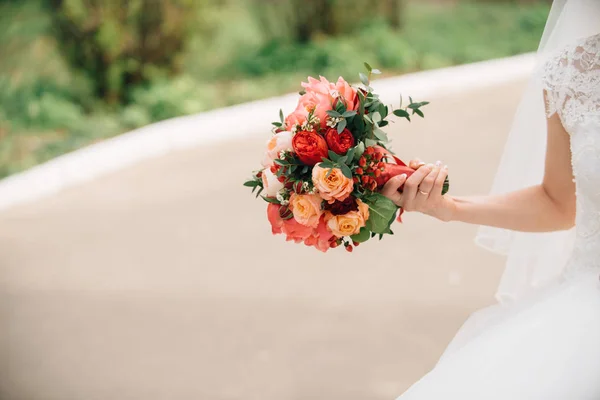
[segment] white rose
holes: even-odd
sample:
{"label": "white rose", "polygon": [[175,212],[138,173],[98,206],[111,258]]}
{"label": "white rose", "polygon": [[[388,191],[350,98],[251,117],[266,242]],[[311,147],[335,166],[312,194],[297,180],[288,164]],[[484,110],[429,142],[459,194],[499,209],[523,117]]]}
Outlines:
{"label": "white rose", "polygon": [[274,135],[267,143],[267,147],[262,163],[263,167],[268,168],[273,165],[273,160],[279,158],[280,152],[283,151],[292,151],[292,133],[287,131],[283,131]]}
{"label": "white rose", "polygon": [[267,197],[276,197],[279,191],[284,188],[283,183],[279,182],[278,177],[269,170],[271,169],[265,169],[262,173],[262,177],[264,189],[264,192]]}

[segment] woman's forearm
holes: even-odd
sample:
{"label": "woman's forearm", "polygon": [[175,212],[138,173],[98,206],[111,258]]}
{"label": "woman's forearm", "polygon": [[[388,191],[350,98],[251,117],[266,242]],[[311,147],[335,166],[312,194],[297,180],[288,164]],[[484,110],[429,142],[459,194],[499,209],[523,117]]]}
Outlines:
{"label": "woman's forearm", "polygon": [[541,184],[521,190],[501,195],[474,197],[453,197],[455,209],[450,220],[527,232],[545,232],[569,229],[574,225],[574,211],[562,206],[551,198]]}

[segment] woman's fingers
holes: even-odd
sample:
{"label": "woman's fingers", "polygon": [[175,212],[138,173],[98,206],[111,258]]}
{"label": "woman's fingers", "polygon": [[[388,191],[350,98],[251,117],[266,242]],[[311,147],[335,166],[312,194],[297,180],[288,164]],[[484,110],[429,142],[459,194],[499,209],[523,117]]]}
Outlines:
{"label": "woman's fingers", "polygon": [[407,179],[403,193],[403,197],[404,207],[407,211],[411,211],[413,202],[417,194],[418,189],[423,180],[427,176],[432,172],[433,167],[430,163],[429,165],[423,166],[418,169]]}
{"label": "woman's fingers", "polygon": [[434,186],[432,190],[432,195],[442,195],[443,187],[446,177],[447,179],[448,173],[448,167],[444,166],[440,171],[436,179]]}
{"label": "woman's fingers", "polygon": [[402,200],[402,194],[398,191],[400,187],[406,183],[407,177],[406,173],[401,175],[392,177],[384,186],[381,193],[388,198],[393,201],[396,205],[401,206]]}
{"label": "woman's fingers", "polygon": [[410,161],[408,166],[411,168],[416,170],[425,165],[426,165],[423,161],[417,158],[414,159]]}
{"label": "woman's fingers", "polygon": [[431,170],[429,174],[425,177],[419,185],[418,188],[417,199],[427,199],[432,192],[434,188],[435,183],[440,171],[440,162],[438,162]]}

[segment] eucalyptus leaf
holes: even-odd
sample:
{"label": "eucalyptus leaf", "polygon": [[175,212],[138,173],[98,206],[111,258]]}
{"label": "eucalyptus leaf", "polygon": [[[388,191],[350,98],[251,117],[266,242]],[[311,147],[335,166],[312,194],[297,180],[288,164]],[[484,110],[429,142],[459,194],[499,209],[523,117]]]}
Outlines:
{"label": "eucalyptus leaf", "polygon": [[403,118],[409,117],[409,113],[406,110],[402,109],[398,109],[393,111],[393,114],[399,117],[405,117]]}
{"label": "eucalyptus leaf", "polygon": [[387,142],[388,140],[387,134],[382,130],[375,127],[374,132],[375,135],[380,141]]}
{"label": "eucalyptus leaf", "polygon": [[363,73],[359,73],[359,76],[360,80],[364,85],[368,87],[369,85],[369,78]]}
{"label": "eucalyptus leaf", "polygon": [[364,154],[365,148],[365,144],[364,142],[360,142],[355,148],[354,158],[357,160]]}
{"label": "eucalyptus leaf", "polygon": [[334,110],[327,110],[326,112],[330,117],[337,118],[341,117],[342,115],[338,112]]}
{"label": "eucalyptus leaf", "polygon": [[376,146],[378,143],[378,142],[372,139],[367,138],[366,140],[365,138],[365,145],[368,147]]}
{"label": "eucalyptus leaf", "polygon": [[364,62],[364,65],[369,73],[371,73],[373,69],[372,68],[367,62]]}
{"label": "eucalyptus leaf", "polygon": [[381,74],[381,71],[378,69],[372,69],[370,72],[374,74]]}
{"label": "eucalyptus leaf", "polygon": [[338,134],[341,134],[344,129],[345,129],[347,125],[347,121],[346,119],[342,119],[338,124],[337,126],[337,130]]}
{"label": "eucalyptus leaf", "polygon": [[345,111],[342,115],[342,117],[347,118],[349,118],[354,116],[358,113],[357,112],[353,110],[348,110],[350,111]]}
{"label": "eucalyptus leaf", "polygon": [[344,176],[348,178],[348,179],[352,179],[352,173],[349,167],[345,164],[341,164],[341,170]]}
{"label": "eucalyptus leaf", "polygon": [[281,108],[279,111],[280,120],[283,125],[284,122],[284,116],[283,111]]}

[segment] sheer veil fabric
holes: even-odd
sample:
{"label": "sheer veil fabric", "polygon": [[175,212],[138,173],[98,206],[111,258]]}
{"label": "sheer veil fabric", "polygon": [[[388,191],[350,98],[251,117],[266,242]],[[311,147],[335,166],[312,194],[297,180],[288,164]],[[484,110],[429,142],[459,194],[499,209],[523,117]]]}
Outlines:
{"label": "sheer veil fabric", "polygon": [[[600,0],[555,0],[551,9],[538,51],[536,65],[517,111],[491,192],[493,194],[504,193],[539,184],[543,178],[546,147],[547,124],[545,115],[542,77],[544,64],[548,59],[566,46],[584,38],[600,33]],[[489,227],[481,227],[476,238],[476,243],[488,250],[508,256],[506,267],[496,294],[497,300],[502,304],[509,304],[532,293],[556,280],[564,269],[572,249],[575,236],[574,229],[567,231],[547,233],[524,233]]]}

